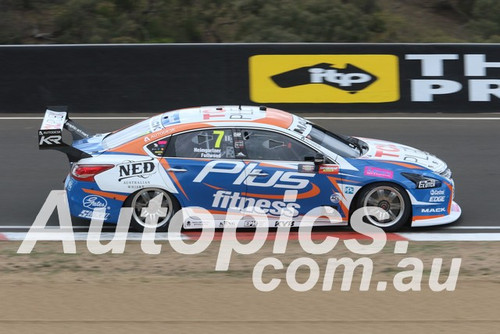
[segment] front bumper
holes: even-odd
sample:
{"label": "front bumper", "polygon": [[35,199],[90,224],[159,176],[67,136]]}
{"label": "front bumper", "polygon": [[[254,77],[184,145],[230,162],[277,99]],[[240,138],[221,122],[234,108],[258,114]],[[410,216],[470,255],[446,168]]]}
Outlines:
{"label": "front bumper", "polygon": [[441,225],[452,223],[459,219],[462,211],[460,207],[457,203],[453,201],[450,209],[450,213],[448,215],[444,215],[440,217],[435,217],[427,219],[422,219],[412,220],[411,227],[423,227]]}

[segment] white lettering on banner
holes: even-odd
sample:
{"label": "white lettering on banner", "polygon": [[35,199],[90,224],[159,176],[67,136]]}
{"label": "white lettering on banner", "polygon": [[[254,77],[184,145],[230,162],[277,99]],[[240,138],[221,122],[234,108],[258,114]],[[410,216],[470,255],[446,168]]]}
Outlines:
{"label": "white lettering on banner", "polygon": [[454,93],[460,91],[462,87],[461,83],[450,80],[429,80],[417,79],[411,81],[412,101],[419,102],[432,102],[434,99],[434,95],[444,95]]}
{"label": "white lettering on banner", "polygon": [[458,60],[459,58],[457,54],[431,54],[433,55],[425,54],[410,54],[405,56],[407,60],[421,60],[421,75],[425,77],[432,76],[444,76],[444,66],[443,64],[445,60]]}
{"label": "white lettering on banner", "polygon": [[500,98],[500,80],[490,79],[492,80],[482,79],[477,80],[469,80],[469,101],[480,102],[486,102],[491,101],[491,96],[494,96]]}
{"label": "white lettering on banner", "polygon": [[500,68],[500,62],[486,62],[486,54],[465,54],[464,57],[464,70],[466,76],[487,76],[486,69],[489,68]]}
{"label": "white lettering on banner", "polygon": [[[488,74],[488,69],[500,69],[500,62],[487,61],[485,54],[463,54],[463,78],[462,82],[446,79],[446,64],[460,59],[461,55],[457,54],[407,54],[404,59],[412,61],[420,61],[420,77],[435,77],[431,79],[411,79],[411,101],[416,102],[434,102],[435,96],[455,94],[463,90],[467,90],[468,101],[473,102],[490,102],[494,98],[500,98],[500,78],[491,78],[478,79],[477,77],[486,77]],[[475,77],[474,79],[467,79],[467,77]]]}

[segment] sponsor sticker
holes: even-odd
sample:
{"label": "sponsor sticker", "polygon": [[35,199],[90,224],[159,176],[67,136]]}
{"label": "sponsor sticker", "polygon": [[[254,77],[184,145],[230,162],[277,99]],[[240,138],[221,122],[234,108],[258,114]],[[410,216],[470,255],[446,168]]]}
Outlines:
{"label": "sponsor sticker", "polygon": [[134,177],[147,178],[156,172],[155,164],[149,160],[145,162],[126,162],[119,165],[119,177],[118,181],[122,181],[122,180]]}
{"label": "sponsor sticker", "polygon": [[42,123],[41,128],[43,130],[53,129],[57,129],[61,130],[63,127],[67,117],[67,112],[60,112],[49,110],[47,110]]}
{"label": "sponsor sticker", "polygon": [[340,198],[339,194],[335,193],[333,193],[330,197],[330,201],[335,204],[338,204],[340,202]]}
{"label": "sponsor sticker", "polygon": [[199,220],[194,219],[190,219],[185,222],[185,227],[190,228],[188,227],[195,228],[200,228],[204,226],[203,222]]}
{"label": "sponsor sticker", "polygon": [[350,186],[345,186],[345,194],[354,194],[354,187]]}
{"label": "sponsor sticker", "polygon": [[61,130],[39,130],[38,135],[39,142],[39,146],[58,146],[63,145],[62,139],[63,141],[63,139]]}
{"label": "sponsor sticker", "polygon": [[299,164],[298,169],[299,172],[304,173],[314,173],[315,171],[315,166],[311,164]]}
{"label": "sponsor sticker", "polygon": [[162,121],[162,125],[165,126],[173,124],[177,124],[180,123],[180,116],[178,112],[173,112],[175,113],[170,113],[168,114],[163,116]]}
{"label": "sponsor sticker", "polygon": [[152,117],[150,120],[150,132],[152,132],[152,133],[163,129],[162,118],[161,120],[161,115],[157,115],[159,116]]}
{"label": "sponsor sticker", "polygon": [[319,174],[338,174],[340,169],[339,165],[328,164],[324,164],[324,165],[319,166]]}
{"label": "sponsor sticker", "polygon": [[445,196],[432,196],[429,198],[429,202],[439,203],[444,202],[445,202]]}
{"label": "sponsor sticker", "polygon": [[150,181],[144,180],[126,180],[122,182],[122,183],[127,186],[128,189],[140,189],[148,186],[152,183]]}
{"label": "sponsor sticker", "polygon": [[437,195],[443,195],[445,194],[445,190],[441,189],[432,189],[430,192],[430,194],[434,196]]}
{"label": "sponsor sticker", "polygon": [[322,55],[258,55],[250,57],[249,61],[250,89],[250,97],[252,101],[260,103],[359,103],[392,102],[400,99],[398,60],[396,55],[340,55],[324,54]]}
{"label": "sponsor sticker", "polygon": [[[93,210],[82,210],[78,215],[78,217],[88,219],[92,219],[93,214]],[[106,220],[109,218],[110,214],[108,213],[104,213],[104,215],[100,213],[96,213],[96,216],[97,218]]]}
{"label": "sponsor sticker", "polygon": [[423,208],[421,209],[421,213],[444,213],[446,212],[446,208],[442,207],[438,208]]}
{"label": "sponsor sticker", "polygon": [[294,227],[295,225],[295,221],[293,220],[277,220],[275,221],[274,222],[274,227]]}
{"label": "sponsor sticker", "polygon": [[243,224],[244,227],[257,227],[257,225],[258,225],[256,220],[245,220]]}
{"label": "sponsor sticker", "polygon": [[176,127],[169,127],[160,130],[149,135],[144,137],[144,142],[150,142],[151,140],[155,140],[172,133],[176,131]]}
{"label": "sponsor sticker", "polygon": [[393,178],[393,171],[388,170],[380,168],[375,167],[367,166],[364,171],[364,175],[368,176],[372,176],[377,177],[391,179]]}
{"label": "sponsor sticker", "polygon": [[160,157],[163,156],[164,153],[166,149],[168,142],[167,140],[160,140],[158,141],[147,145],[147,149],[153,154],[156,156]]}
{"label": "sponsor sticker", "polygon": [[83,198],[82,205],[86,208],[87,208],[91,210],[98,208],[105,208],[107,207],[107,203],[106,199],[100,196],[96,195],[89,195]]}
{"label": "sponsor sticker", "polygon": [[232,208],[238,209],[242,212],[246,213],[249,212],[279,216],[285,214],[291,217],[299,216],[300,204],[293,202],[288,202],[277,200],[271,200],[259,198],[255,198],[244,196],[238,192],[234,192],[219,190],[213,196],[213,201],[211,205],[214,208],[226,210]]}

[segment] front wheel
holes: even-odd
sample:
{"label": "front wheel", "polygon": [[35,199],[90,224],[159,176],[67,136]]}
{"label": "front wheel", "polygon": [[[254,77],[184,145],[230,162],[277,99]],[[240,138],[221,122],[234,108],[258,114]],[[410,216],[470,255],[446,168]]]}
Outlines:
{"label": "front wheel", "polygon": [[[156,221],[156,224],[151,227],[156,227],[156,231],[166,231],[170,220],[174,214],[179,208],[177,201],[167,192],[161,189],[153,188],[146,188],[140,190],[127,199],[125,206],[128,206],[132,208],[131,228],[136,231],[142,232],[150,221]],[[161,202],[153,199],[157,199],[161,194]]]}
{"label": "front wheel", "polygon": [[411,214],[411,203],[408,195],[404,189],[396,184],[386,183],[380,183],[369,186],[363,190],[357,201],[357,208],[366,207],[378,207],[382,209],[388,214],[383,217],[367,216],[365,218],[367,222],[381,228],[385,231],[397,231],[404,227],[409,221]]}

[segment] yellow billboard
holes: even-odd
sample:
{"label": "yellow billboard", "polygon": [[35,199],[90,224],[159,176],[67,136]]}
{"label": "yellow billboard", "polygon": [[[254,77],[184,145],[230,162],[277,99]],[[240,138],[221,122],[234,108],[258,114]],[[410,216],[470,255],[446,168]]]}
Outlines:
{"label": "yellow billboard", "polygon": [[259,103],[374,103],[393,102],[399,100],[400,96],[399,83],[399,68],[397,56],[393,55],[368,54],[358,55],[258,55],[250,57],[249,62],[250,88],[250,100]]}

